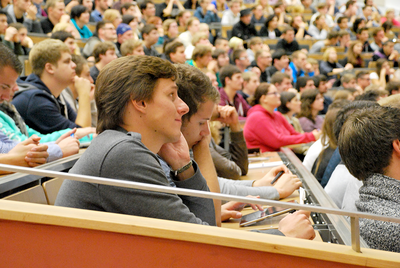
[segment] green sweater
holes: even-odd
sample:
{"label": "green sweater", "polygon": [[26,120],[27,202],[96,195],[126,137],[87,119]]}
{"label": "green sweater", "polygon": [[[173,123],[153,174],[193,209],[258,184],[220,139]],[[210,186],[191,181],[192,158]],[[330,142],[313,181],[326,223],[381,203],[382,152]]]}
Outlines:
{"label": "green sweater", "polygon": [[[42,134],[26,125],[28,136],[24,135],[21,131],[17,126],[12,118],[2,111],[0,111],[0,130],[12,140],[20,142],[27,139],[34,134],[41,138],[40,142],[42,143],[55,141],[62,135],[67,132],[72,129],[66,129],[58,131],[53,132],[48,134]],[[79,140],[81,142],[88,142],[92,140],[92,134],[84,137]]]}

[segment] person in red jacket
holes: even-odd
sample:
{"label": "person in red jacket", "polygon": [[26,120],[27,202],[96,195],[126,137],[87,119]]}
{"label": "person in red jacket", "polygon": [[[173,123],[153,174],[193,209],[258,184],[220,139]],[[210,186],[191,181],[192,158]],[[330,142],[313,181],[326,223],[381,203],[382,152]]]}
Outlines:
{"label": "person in red jacket", "polygon": [[309,133],[299,133],[294,130],[293,126],[290,125],[283,115],[274,110],[281,105],[280,95],[275,86],[267,83],[262,83],[256,90],[252,104],[255,105],[249,110],[246,123],[244,127],[244,135],[246,142],[248,148],[260,148],[262,152],[269,151],[278,151],[281,147],[293,144],[307,143],[318,139],[321,131],[315,130]]}

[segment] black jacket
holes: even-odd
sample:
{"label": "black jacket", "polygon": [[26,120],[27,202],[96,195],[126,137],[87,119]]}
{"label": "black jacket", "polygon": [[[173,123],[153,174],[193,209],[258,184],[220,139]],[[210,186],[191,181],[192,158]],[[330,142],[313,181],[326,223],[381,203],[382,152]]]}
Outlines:
{"label": "black jacket", "polygon": [[246,25],[241,21],[240,21],[234,25],[232,29],[232,37],[235,36],[242,39],[243,40],[248,40],[255,36],[258,36],[258,34],[253,24]]}

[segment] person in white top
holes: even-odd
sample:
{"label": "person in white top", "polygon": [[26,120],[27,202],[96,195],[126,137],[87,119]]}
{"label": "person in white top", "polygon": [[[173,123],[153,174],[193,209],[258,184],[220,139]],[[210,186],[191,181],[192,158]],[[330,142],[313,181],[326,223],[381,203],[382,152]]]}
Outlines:
{"label": "person in white top", "polygon": [[310,26],[313,25],[314,22],[318,15],[319,16],[321,14],[325,15],[326,24],[330,27],[330,28],[335,26],[335,22],[333,20],[332,16],[328,14],[328,7],[326,3],[319,3],[317,7],[318,12],[313,15],[310,20]]}
{"label": "person in white top", "polygon": [[187,23],[187,31],[184,32],[179,35],[179,40],[184,44],[185,48],[191,45],[192,43],[192,39],[193,35],[199,31],[199,28],[200,22],[197,18],[193,17],[189,19]]}
{"label": "person in white top", "polygon": [[223,14],[221,22],[222,25],[233,25],[239,22],[240,18],[240,8],[241,2],[236,0],[232,0],[230,4],[230,8],[229,9],[224,11]]}

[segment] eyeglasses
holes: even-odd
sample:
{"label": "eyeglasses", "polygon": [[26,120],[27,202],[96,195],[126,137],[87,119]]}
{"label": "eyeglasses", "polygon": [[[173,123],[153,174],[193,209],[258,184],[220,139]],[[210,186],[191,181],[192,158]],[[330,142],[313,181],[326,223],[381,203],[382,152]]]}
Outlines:
{"label": "eyeglasses", "polygon": [[273,95],[278,96],[281,94],[278,92],[272,92],[270,93],[265,94],[268,95]]}

